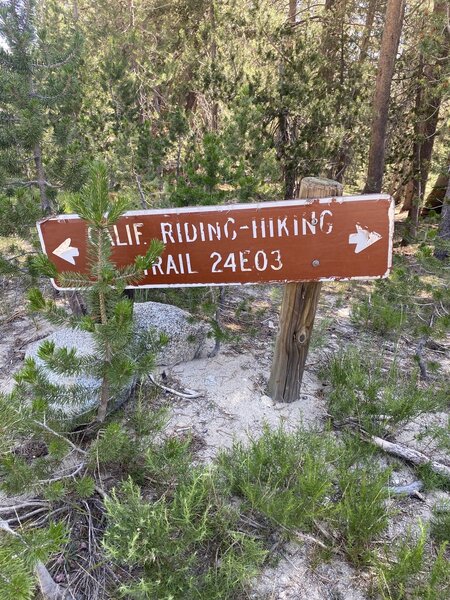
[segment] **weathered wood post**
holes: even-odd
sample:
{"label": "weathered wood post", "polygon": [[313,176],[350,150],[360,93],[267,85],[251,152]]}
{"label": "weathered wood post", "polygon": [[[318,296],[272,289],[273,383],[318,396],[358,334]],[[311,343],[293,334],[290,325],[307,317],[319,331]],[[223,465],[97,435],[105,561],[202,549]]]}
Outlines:
{"label": "weathered wood post", "polygon": [[[321,288],[321,282],[286,283],[280,311],[280,321],[269,383],[269,392],[274,402],[292,402],[298,399],[305,365]],[[311,177],[306,177],[301,182],[299,197],[305,199],[310,199],[337,196],[341,196],[343,192],[343,185],[333,180]]]}

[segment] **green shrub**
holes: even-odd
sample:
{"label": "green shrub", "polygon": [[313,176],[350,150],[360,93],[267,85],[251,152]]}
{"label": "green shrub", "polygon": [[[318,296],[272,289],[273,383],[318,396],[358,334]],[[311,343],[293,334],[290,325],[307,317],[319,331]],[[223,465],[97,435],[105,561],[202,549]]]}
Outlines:
{"label": "green shrub", "polygon": [[359,349],[351,347],[332,356],[320,373],[321,377],[329,381],[331,385],[331,390],[328,396],[329,409],[334,419],[341,421],[352,419],[367,431],[378,434],[382,433],[425,412],[438,410],[446,406],[446,391],[437,387],[432,394],[418,385],[417,378],[403,372],[394,361],[388,369],[383,368],[382,357],[373,355],[367,352],[363,354]]}
{"label": "green shrub", "polygon": [[190,451],[191,437],[179,438],[171,436],[167,438],[159,445],[151,443],[145,454],[145,470],[147,475],[156,483],[161,483],[166,486],[177,482],[179,478],[189,471],[192,460],[192,456]]}
{"label": "green shrub", "polygon": [[60,550],[67,540],[67,533],[62,523],[52,523],[48,527],[37,530],[11,533],[11,530],[0,521],[0,596],[2,600],[30,600],[35,597],[36,585],[36,579],[34,575],[34,569],[38,561],[44,563],[48,561],[51,556]]}
{"label": "green shrub", "polygon": [[431,530],[430,532],[433,539],[439,544],[445,543],[450,544],[450,503],[446,503],[434,507],[431,522]]}
{"label": "green shrub", "polygon": [[208,600],[230,598],[253,575],[266,556],[260,543],[246,534],[237,530],[238,515],[224,500],[217,488],[218,483],[212,470],[192,469],[174,491],[172,499],[164,496],[155,501],[145,500],[139,488],[130,480],[126,483],[105,502],[109,522],[104,539],[104,546],[109,556],[117,562],[142,569],[142,574],[136,583],[125,583],[121,589],[124,596],[133,598],[184,599],[194,598]]}
{"label": "green shrub", "polygon": [[330,435],[307,432],[302,429],[290,434],[282,428],[273,431],[266,426],[260,438],[252,440],[249,447],[240,442],[235,443],[231,451],[222,453],[219,459],[220,465],[230,483],[232,491],[244,497],[252,508],[261,512],[275,523],[290,528],[300,528],[311,529],[315,520],[328,516],[332,507],[329,499],[332,492],[333,482],[329,462],[336,452],[335,445]]}
{"label": "green shrub", "polygon": [[336,513],[337,525],[343,537],[345,551],[353,563],[368,562],[370,545],[387,528],[389,515],[386,504],[389,494],[388,487],[389,471],[380,469],[371,461],[367,464],[362,464],[347,468],[345,462],[339,473],[338,481],[341,497],[336,507]]}
{"label": "green shrub", "polygon": [[381,335],[392,335],[400,332],[403,328],[407,319],[406,308],[398,304],[393,304],[376,291],[361,301],[356,303],[352,307],[351,318],[354,323],[365,329],[369,328]]}
{"label": "green shrub", "polygon": [[427,600],[446,600],[450,594],[450,564],[445,555],[446,551],[446,544],[444,543],[439,546],[434,556],[428,557],[426,550],[427,530],[422,526],[418,540],[410,534],[392,547],[385,547],[386,561],[377,563],[378,581],[378,589],[384,600],[402,600],[406,599]]}
{"label": "green shrub", "polygon": [[429,251],[421,250],[416,257],[417,262],[412,264],[401,257],[395,257],[394,267],[389,278],[374,282],[372,294],[353,303],[351,316],[354,323],[365,330],[369,328],[382,336],[395,336],[406,331],[416,337],[433,334],[436,338],[445,335],[450,327],[450,288],[446,284],[447,274],[442,262],[430,256],[432,251],[428,246]]}

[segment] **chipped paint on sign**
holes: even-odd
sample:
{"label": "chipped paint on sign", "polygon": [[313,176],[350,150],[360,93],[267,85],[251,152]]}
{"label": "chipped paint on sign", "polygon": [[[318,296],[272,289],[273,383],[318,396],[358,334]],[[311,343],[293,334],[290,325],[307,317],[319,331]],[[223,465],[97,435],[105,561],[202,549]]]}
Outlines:
{"label": "chipped paint on sign", "polygon": [[[119,267],[131,263],[137,255],[144,254],[152,238],[160,239],[165,245],[165,251],[135,287],[155,287],[242,284],[300,281],[318,281],[340,279],[368,279],[388,276],[391,265],[393,223],[393,200],[387,195],[369,195],[260,203],[126,212],[109,231],[113,259]],[[76,215],[61,215],[37,223],[43,250],[60,272],[73,271],[88,272],[87,248],[90,233],[85,223]]]}

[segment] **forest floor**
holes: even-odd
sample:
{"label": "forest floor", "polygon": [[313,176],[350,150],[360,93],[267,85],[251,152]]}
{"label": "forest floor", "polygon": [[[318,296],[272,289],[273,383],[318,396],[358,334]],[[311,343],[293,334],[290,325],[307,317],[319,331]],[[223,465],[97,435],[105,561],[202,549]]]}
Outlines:
{"label": "forest floor", "polygon": [[[227,289],[221,320],[228,339],[214,358],[203,358],[164,369],[164,385],[180,390],[189,389],[198,391],[201,396],[191,401],[161,391],[156,401],[169,405],[170,417],[165,433],[180,435],[190,434],[195,441],[195,459],[200,463],[210,462],[222,449],[231,447],[234,441],[256,439],[267,423],[273,429],[281,425],[290,431],[301,426],[318,431],[330,430],[328,398],[330,384],[321,375],[330,358],[352,346],[362,355],[380,355],[386,367],[395,360],[402,372],[413,376],[417,368],[413,347],[415,342],[406,334],[394,340],[363,329],[351,320],[351,305],[370,292],[370,284],[335,282],[324,284],[317,316],[314,336],[307,363],[300,398],[292,404],[274,404],[266,392],[278,322],[278,315],[282,286],[231,287]],[[245,597],[278,600],[356,600],[368,598],[372,574],[369,569],[353,567],[338,549],[326,560],[318,560],[316,540],[305,535],[298,542],[274,540],[271,557]],[[13,385],[13,374],[20,368],[28,345],[46,336],[53,328],[39,319],[31,318],[24,305],[23,292],[9,282],[3,281],[0,351],[0,390],[7,393]],[[387,501],[392,514],[387,531],[378,542],[391,544],[409,531],[418,536],[422,522],[428,524],[434,507],[450,500],[450,492],[426,483],[420,494],[409,496],[393,496]],[[450,455],[438,447],[432,437],[423,436],[434,426],[447,427],[448,412],[422,413],[392,433],[390,440],[424,452],[430,457],[450,466]],[[412,465],[380,452],[375,457],[382,467],[391,466],[390,486],[407,485],[419,478]],[[450,376],[450,346],[449,339],[424,347],[423,360],[428,364],[439,364],[439,380]],[[420,383],[432,395],[436,377],[432,374],[428,381]]]}
{"label": "forest floor", "polygon": [[[331,283],[324,286],[316,319],[315,332],[307,363],[299,400],[290,404],[274,403],[266,393],[277,328],[277,313],[281,291],[279,287],[261,287],[232,289],[228,292],[224,323],[235,336],[237,341],[225,344],[215,359],[206,358],[176,366],[171,370],[169,386],[192,389],[202,392],[204,397],[194,402],[175,399],[170,426],[173,431],[192,431],[200,441],[198,455],[201,460],[209,460],[222,449],[230,447],[235,439],[245,441],[257,438],[266,423],[273,429],[282,424],[287,430],[299,427],[321,431],[329,427],[329,414],[327,404],[328,383],[320,379],[320,370],[333,353],[341,353],[349,346],[354,346],[362,353],[380,353],[387,363],[395,359],[403,370],[412,372],[416,366],[411,350],[411,339],[400,339],[397,344],[356,328],[350,320],[350,305],[356,294],[368,293],[363,284]],[[327,599],[353,600],[366,598],[369,579],[366,572],[356,569],[338,555],[317,565],[315,542],[306,540],[299,543],[288,543],[277,549],[279,560],[275,566],[266,567],[255,584],[255,598],[269,598],[274,600]],[[396,516],[391,519],[384,541],[390,544],[410,530],[418,535],[421,520],[424,524],[429,522],[434,506],[450,501],[450,493],[437,489],[426,489],[418,496],[389,499]],[[438,450],[429,439],[420,437],[432,424],[446,427],[448,412],[426,413],[405,424],[391,439],[426,453],[430,457],[450,465],[450,455]],[[413,468],[395,458],[380,453],[377,458],[381,467],[392,467],[390,484],[394,486],[406,485],[418,479]],[[450,373],[450,346],[436,350],[426,349],[424,360],[441,363],[443,373]],[[434,386],[430,383],[430,394]]]}

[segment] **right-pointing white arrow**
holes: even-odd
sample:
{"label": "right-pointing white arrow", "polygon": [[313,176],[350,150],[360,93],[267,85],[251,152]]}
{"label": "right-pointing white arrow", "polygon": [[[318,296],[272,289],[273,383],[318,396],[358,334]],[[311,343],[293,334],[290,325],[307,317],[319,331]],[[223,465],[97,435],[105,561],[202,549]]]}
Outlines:
{"label": "right-pointing white arrow", "polygon": [[75,265],[75,261],[74,257],[79,257],[79,249],[71,246],[71,238],[68,238],[60,244],[54,251],[53,249],[53,254],[66,261],[74,265]]}
{"label": "right-pointing white arrow", "polygon": [[357,233],[353,233],[349,235],[349,244],[356,244],[355,253],[359,253],[367,248],[376,242],[382,237],[379,233],[375,232],[371,232],[366,229],[362,228],[359,224],[356,224]]}

